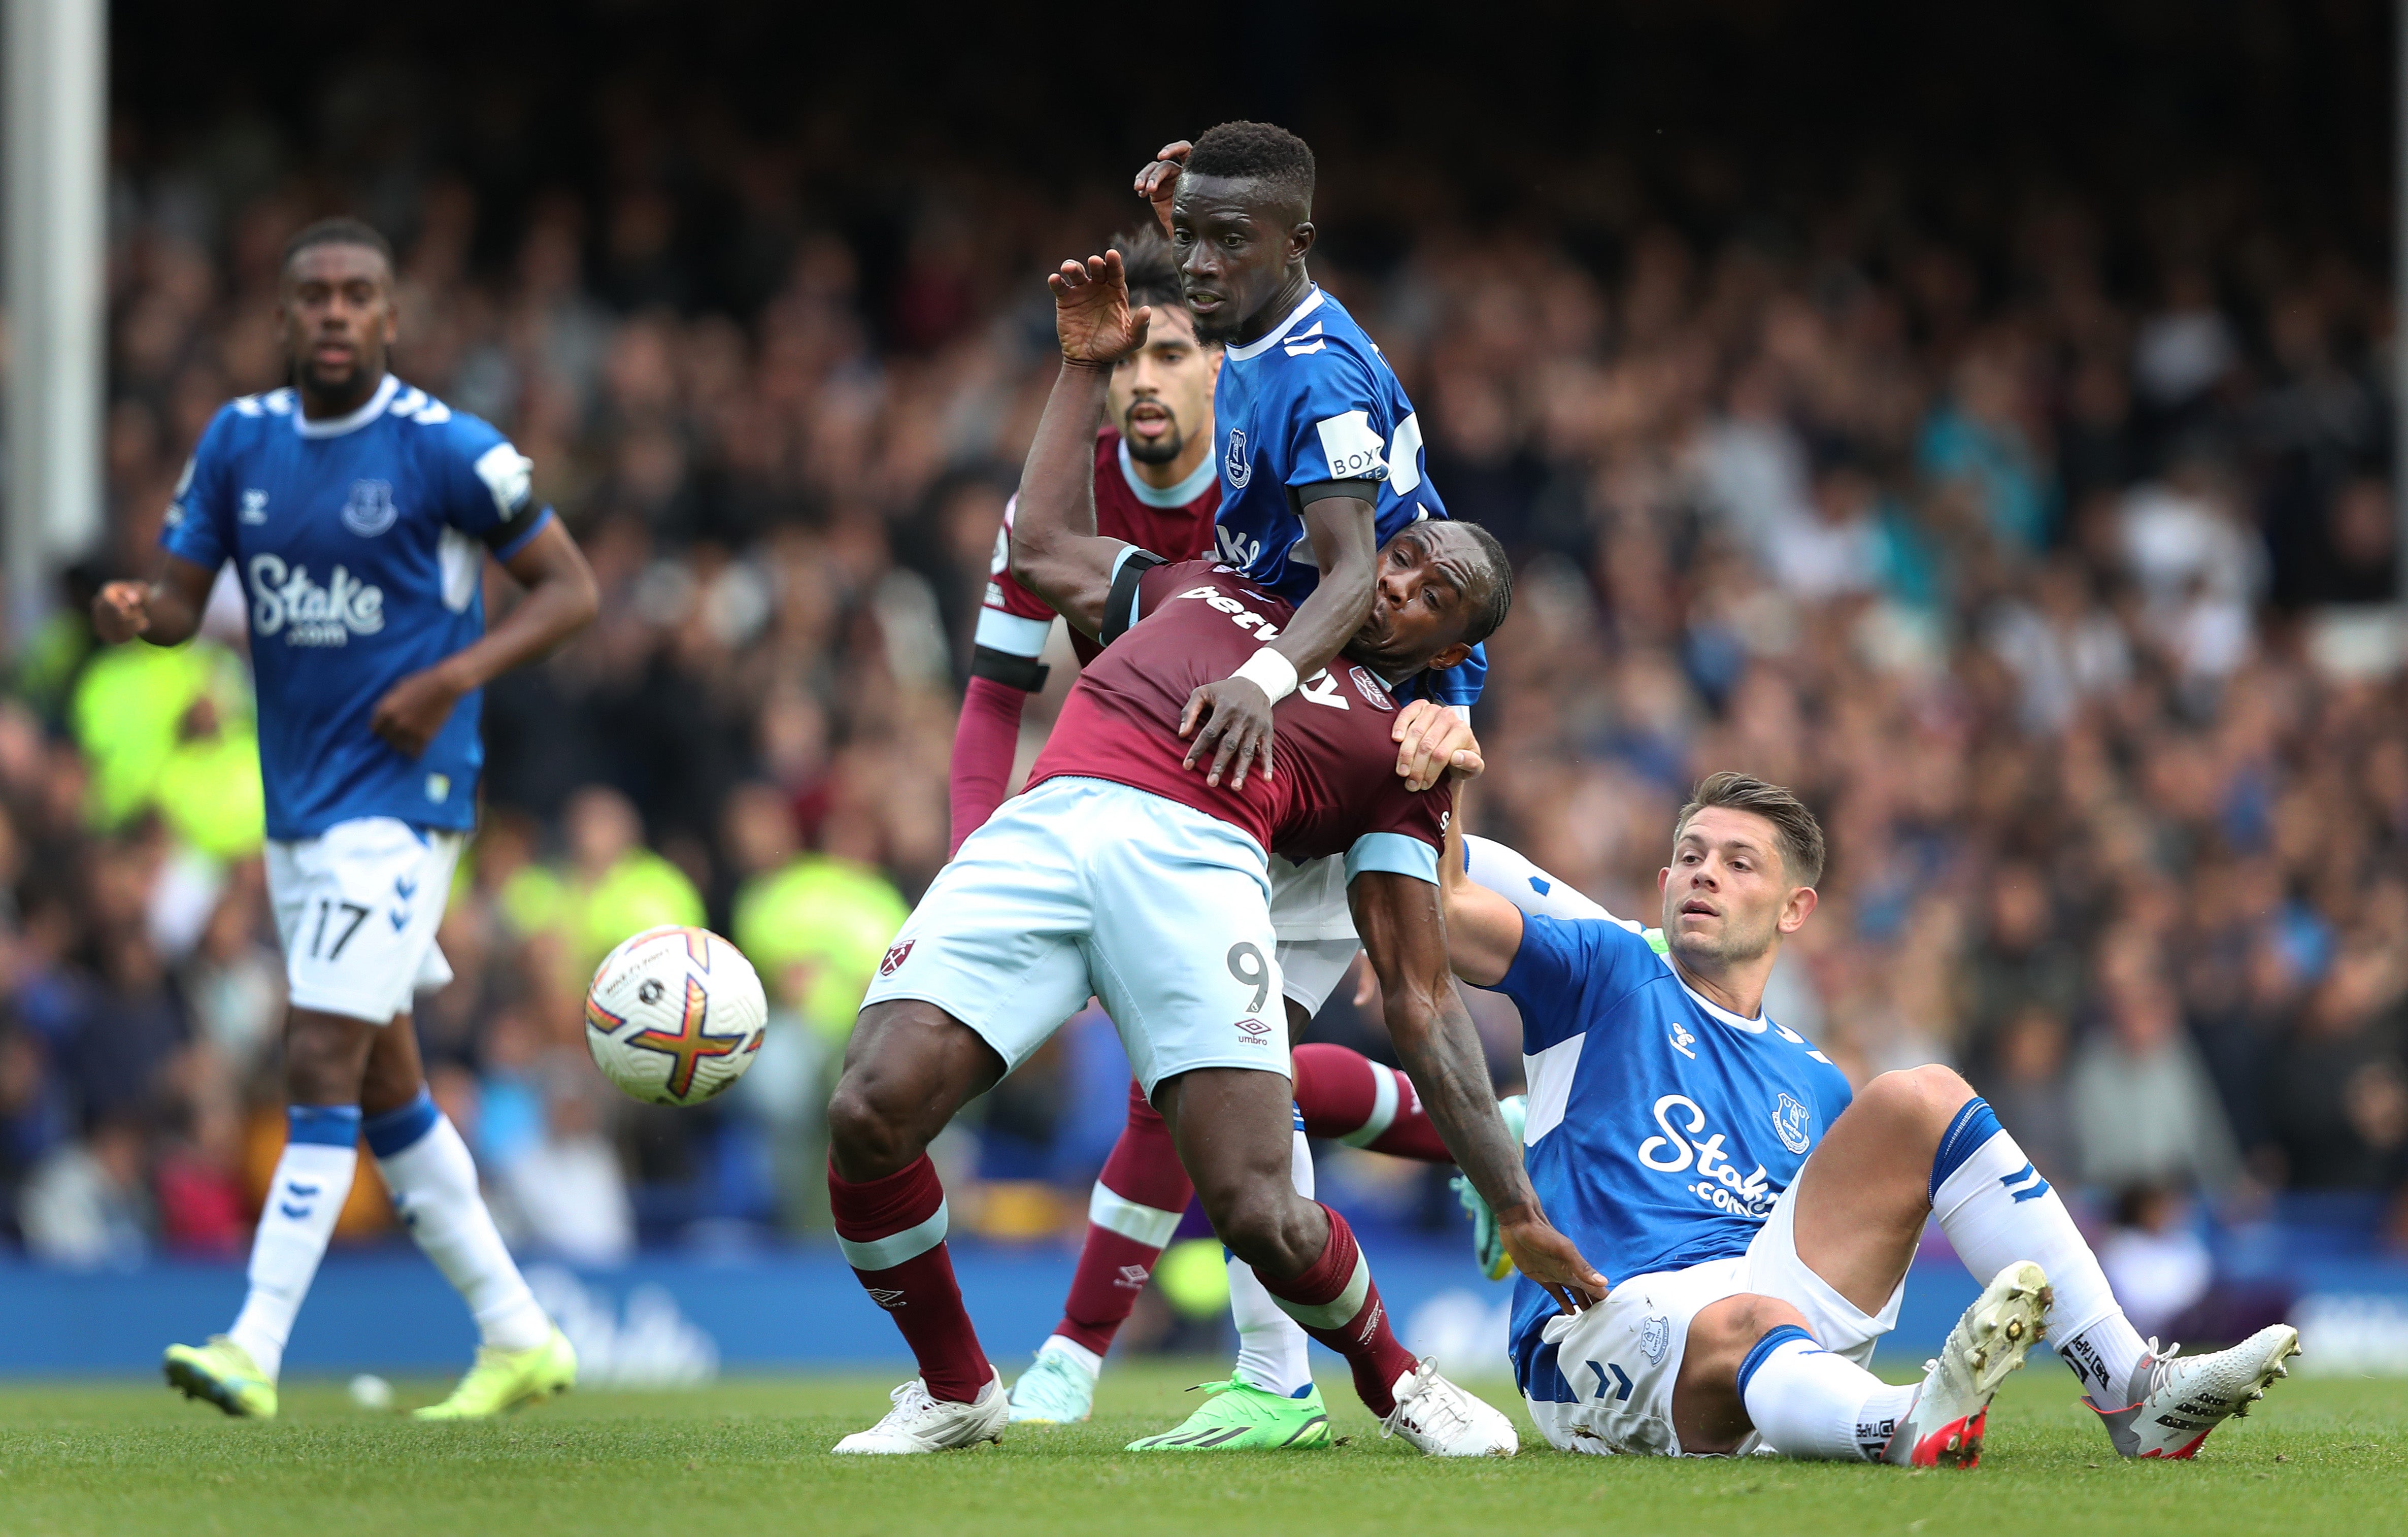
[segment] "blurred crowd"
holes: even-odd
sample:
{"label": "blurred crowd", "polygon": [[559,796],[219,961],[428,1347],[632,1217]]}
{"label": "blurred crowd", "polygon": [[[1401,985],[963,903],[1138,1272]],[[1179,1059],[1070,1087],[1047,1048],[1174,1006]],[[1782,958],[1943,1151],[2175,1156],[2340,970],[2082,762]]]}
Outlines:
{"label": "blurred crowd", "polygon": [[[2069,186],[2019,191],[1985,224],[1928,218],[1928,189],[1878,176],[1775,223],[1684,221],[1609,161],[1566,168],[1562,204],[1478,219],[1411,165],[1331,161],[1314,274],[1365,321],[1422,409],[1436,484],[1513,551],[1522,581],[1477,719],[1489,764],[1469,816],[1623,914],[1647,914],[1675,808],[1702,772],[1738,767],[1799,787],[1828,821],[1832,868],[1770,1006],[1856,1076],[1933,1060],[1959,1065],[2051,1177],[2121,1203],[2133,1242],[2181,1228],[2195,1199],[2233,1223],[2274,1215],[2346,1250],[2408,1237],[2408,697],[2389,603],[2400,559],[2387,469],[2390,312],[2381,273],[2341,244],[2263,223],[2249,185],[2177,183],[2138,216]],[[999,515],[1052,375],[1044,269],[1136,214],[1116,196],[931,169],[903,192],[898,238],[867,242],[818,212],[805,148],[632,140],[606,194],[550,192],[505,208],[465,177],[423,171],[337,198],[252,119],[175,158],[121,145],[110,222],[109,544],[18,639],[0,740],[0,1234],[62,1263],[239,1253],[278,1144],[281,971],[258,861],[259,809],[238,598],[186,653],[93,649],[79,605],[101,576],[150,570],[160,516],[193,442],[222,400],[282,382],[272,313],[282,238],[337,203],[380,220],[400,250],[401,376],[510,433],[594,563],[606,600],[591,632],[488,695],[486,814],[440,937],[458,979],[417,1013],[430,1075],[523,1245],[604,1264],[646,1243],[739,1245],[818,1224],[818,1116],[859,995],[895,927],[943,859],[952,724]],[[709,922],[752,955],[774,998],[769,1044],[738,1090],[702,1111],[652,1111],[609,1093],[583,1056],[579,994],[603,949],[658,921]],[[1010,1235],[1074,1226],[1121,1105],[1109,1029],[1086,1017],[947,1141],[958,1220]],[[1412,1222],[1443,1203],[1426,1182],[1340,1149],[1333,1186]],[[1383,1055],[1377,1011],[1343,988],[1318,1027]],[[1510,1008],[1478,1002],[1501,1085],[1520,1073]],[[373,1238],[392,1218],[364,1178],[343,1232]],[[1030,712],[1025,768],[1070,670]]]}

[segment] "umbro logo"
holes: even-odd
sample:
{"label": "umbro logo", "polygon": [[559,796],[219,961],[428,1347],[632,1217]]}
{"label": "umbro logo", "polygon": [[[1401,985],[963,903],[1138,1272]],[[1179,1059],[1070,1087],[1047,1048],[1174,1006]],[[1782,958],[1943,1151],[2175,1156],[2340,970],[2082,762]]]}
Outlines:
{"label": "umbro logo", "polygon": [[1272,1027],[1261,1020],[1250,1017],[1234,1022],[1235,1027],[1249,1038],[1249,1043],[1261,1043],[1263,1038],[1270,1033]]}
{"label": "umbro logo", "polygon": [[904,1305],[905,1292],[899,1288],[890,1288],[866,1287],[870,1298],[881,1307],[892,1311]]}
{"label": "umbro logo", "polygon": [[1150,1271],[1145,1266],[1131,1264],[1119,1267],[1115,1285],[1132,1290],[1141,1289],[1149,1279]]}

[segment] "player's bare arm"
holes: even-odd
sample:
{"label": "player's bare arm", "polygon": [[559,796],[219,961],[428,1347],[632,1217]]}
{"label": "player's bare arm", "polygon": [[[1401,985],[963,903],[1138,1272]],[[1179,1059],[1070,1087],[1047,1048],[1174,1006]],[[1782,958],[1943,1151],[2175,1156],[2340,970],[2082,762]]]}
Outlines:
{"label": "player's bare arm", "polygon": [[1447,971],[1445,926],[1436,887],[1412,876],[1369,869],[1355,878],[1348,892],[1354,921],[1382,987],[1384,1017],[1401,1061],[1440,1137],[1461,1169],[1496,1213],[1504,1244],[1518,1269],[1570,1311],[1606,1295],[1607,1282],[1545,1218],[1525,1171],[1520,1150],[1499,1116],[1482,1043]]}
{"label": "player's bare arm", "polygon": [[1057,335],[1064,357],[1025,466],[1010,537],[1012,577],[1090,637],[1100,634],[1115,561],[1128,545],[1096,534],[1094,474],[1096,435],[1115,366],[1144,346],[1152,317],[1150,306],[1130,310],[1123,258],[1117,250],[1082,261],[1067,261],[1047,280],[1055,298]]}
{"label": "player's bare arm", "polygon": [[170,553],[164,557],[161,574],[151,582],[120,581],[106,583],[93,599],[92,623],[99,639],[113,644],[139,637],[160,646],[175,646],[191,639],[198,627],[216,572]]}
{"label": "player's bare arm", "polygon": [[526,591],[523,599],[480,640],[434,666],[401,679],[379,700],[371,715],[371,729],[398,751],[414,758],[423,753],[461,698],[505,672],[540,657],[591,623],[598,610],[598,588],[580,549],[556,517],[548,522],[503,565]]}
{"label": "player's bare arm", "polygon": [[1504,978],[1522,944],[1524,913],[1504,897],[1472,881],[1468,874],[1463,845],[1463,799],[1459,787],[1454,813],[1449,821],[1440,862],[1440,885],[1450,968],[1457,978],[1477,986],[1493,987]]}
{"label": "player's bare arm", "polygon": [[1184,765],[1191,768],[1209,758],[1208,782],[1216,783],[1225,773],[1241,786],[1251,765],[1268,776],[1273,770],[1271,708],[1296,682],[1326,669],[1369,615],[1378,561],[1374,506],[1363,497],[1338,495],[1310,503],[1302,516],[1323,578],[1281,635],[1256,654],[1258,663],[1272,655],[1283,661],[1286,677],[1268,680],[1246,670],[1195,690],[1181,724],[1181,735],[1191,740]]}

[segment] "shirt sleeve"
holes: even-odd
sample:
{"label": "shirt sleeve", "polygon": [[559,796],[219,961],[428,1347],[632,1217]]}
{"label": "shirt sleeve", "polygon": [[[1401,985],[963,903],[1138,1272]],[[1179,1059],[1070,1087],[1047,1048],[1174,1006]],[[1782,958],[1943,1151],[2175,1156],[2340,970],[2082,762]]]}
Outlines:
{"label": "shirt sleeve", "polygon": [[1049,669],[1039,661],[1051,632],[1054,610],[1015,581],[1010,572],[1010,541],[1017,496],[1007,502],[991,560],[990,576],[976,628],[971,673],[1027,693],[1043,688]]}
{"label": "shirt sleeve", "polygon": [[1640,969],[1661,967],[1643,937],[1616,922],[1590,919],[1561,919],[1526,914],[1521,945],[1497,989],[1513,1000],[1523,1018],[1526,1053],[1534,1054],[1583,1031],[1598,1006],[1619,998],[1649,975]]}
{"label": "shirt sleeve", "polygon": [[232,439],[236,415],[230,406],[222,409],[207,429],[178,482],[165,513],[159,542],[169,553],[215,572],[233,552],[230,497]]}
{"label": "shirt sleeve", "polygon": [[1298,363],[1304,370],[1288,423],[1285,485],[1297,488],[1336,481],[1383,481],[1390,474],[1380,398],[1370,368],[1349,352],[1329,349]]}
{"label": "shirt sleeve", "polygon": [[1444,832],[1452,809],[1453,783],[1443,778],[1429,789],[1417,793],[1407,790],[1401,778],[1389,773],[1370,811],[1365,829],[1343,855],[1347,883],[1369,869],[1402,874],[1438,884],[1438,859],[1442,855]]}
{"label": "shirt sleeve", "polygon": [[494,427],[474,416],[453,413],[431,429],[442,434],[439,473],[446,523],[484,542],[498,560],[508,560],[528,542],[553,512],[533,494],[532,462]]}

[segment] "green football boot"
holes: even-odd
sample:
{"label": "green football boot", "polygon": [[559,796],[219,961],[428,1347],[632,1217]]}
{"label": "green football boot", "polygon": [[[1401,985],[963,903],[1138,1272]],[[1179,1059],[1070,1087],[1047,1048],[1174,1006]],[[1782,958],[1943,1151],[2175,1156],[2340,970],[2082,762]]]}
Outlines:
{"label": "green football boot", "polygon": [[261,1372],[248,1351],[226,1336],[215,1335],[202,1347],[177,1344],[167,1347],[162,1363],[166,1383],[191,1398],[213,1403],[230,1416],[269,1419],[278,1415],[277,1386]]}
{"label": "green football boot", "polygon": [[1206,1451],[1256,1449],[1312,1449],[1327,1447],[1331,1442],[1327,1410],[1316,1385],[1302,1398],[1290,1398],[1235,1380],[1197,1386],[1216,1394],[1173,1430],[1129,1443],[1126,1451]]}
{"label": "green football boot", "polygon": [[[1512,1271],[1512,1260],[1505,1250],[1495,1216],[1487,1201],[1477,1193],[1467,1176],[1457,1172],[1449,1182],[1472,1222],[1475,1260],[1483,1275],[1491,1282],[1503,1280]],[[1527,1118],[1527,1097],[1517,1093],[1498,1101],[1498,1110],[1514,1142],[1521,1143]]]}
{"label": "green football boot", "polygon": [[567,1338],[555,1327],[545,1344],[514,1353],[480,1345],[472,1367],[444,1401],[415,1410],[413,1419],[436,1421],[492,1418],[508,1411],[566,1392],[575,1385],[578,1365],[575,1353]]}

